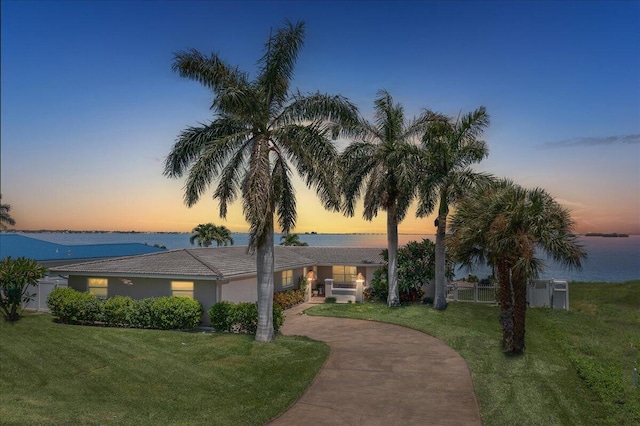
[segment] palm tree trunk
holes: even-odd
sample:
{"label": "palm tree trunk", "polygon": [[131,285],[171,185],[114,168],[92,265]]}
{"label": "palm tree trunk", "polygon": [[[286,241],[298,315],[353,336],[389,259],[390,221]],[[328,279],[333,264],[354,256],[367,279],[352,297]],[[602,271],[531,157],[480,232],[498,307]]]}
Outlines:
{"label": "palm tree trunk", "polygon": [[498,278],[500,293],[500,312],[499,319],[503,335],[503,348],[509,351],[512,346],[514,326],[513,315],[513,294],[511,282],[511,274],[510,269],[504,262],[500,262],[497,266]]}
{"label": "palm tree trunk", "polygon": [[388,207],[387,216],[387,228],[388,250],[388,298],[387,302],[390,307],[400,305],[398,285],[397,257],[398,249],[398,224],[396,214],[395,205]]}
{"label": "palm tree trunk", "polygon": [[526,310],[526,279],[519,277],[512,277],[513,291],[514,295],[513,318],[513,337],[509,351],[511,354],[520,354],[524,352],[525,348],[525,332]]}
{"label": "palm tree trunk", "polygon": [[446,298],[445,293],[446,281],[445,272],[446,250],[445,243],[447,215],[442,213],[438,215],[437,224],[437,228],[435,248],[435,295],[433,304],[433,308],[439,310],[444,310],[446,307]]}
{"label": "palm tree trunk", "polygon": [[274,341],[273,314],[274,274],[274,241],[273,220],[269,231],[268,229],[264,243],[257,247],[257,255],[256,260],[258,288],[258,325],[255,338],[256,341],[268,343]]}

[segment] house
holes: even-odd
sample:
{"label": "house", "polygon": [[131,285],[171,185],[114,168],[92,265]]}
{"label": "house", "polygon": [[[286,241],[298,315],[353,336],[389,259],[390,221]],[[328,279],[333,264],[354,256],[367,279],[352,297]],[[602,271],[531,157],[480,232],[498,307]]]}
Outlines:
{"label": "house", "polygon": [[[25,236],[17,233],[0,233],[0,259],[7,257],[15,258],[24,257],[36,260],[39,264],[48,268],[85,261],[162,252],[166,250],[161,248],[138,243],[100,244],[76,245],[63,245]],[[60,286],[67,286],[67,279],[50,270],[48,275],[40,280],[37,287],[30,286],[26,293],[34,295],[33,299],[23,305],[26,309],[41,310],[47,310],[46,301],[49,294],[56,288]]]}
{"label": "house", "polygon": [[165,249],[138,243],[98,244],[76,245],[66,245],[54,243],[14,233],[0,233],[0,258],[10,257],[14,258],[23,257],[33,259],[43,266],[50,267],[94,259],[138,255],[165,251]]}
{"label": "house", "polygon": [[[61,266],[52,268],[53,273],[68,276],[68,286],[79,291],[87,291],[104,298],[118,295],[129,296],[135,299],[164,296],[182,296],[196,299],[202,304],[205,312],[203,322],[208,323],[207,310],[218,301],[243,302],[257,302],[257,276],[255,255],[247,254],[247,248],[242,246],[225,247],[181,249],[143,255],[101,260]],[[374,271],[383,265],[382,248],[322,247],[295,247],[275,246],[274,289],[280,291],[299,288],[299,281],[303,276],[309,279],[308,296],[314,294],[332,296],[341,301],[362,301],[362,291],[373,278]]]}

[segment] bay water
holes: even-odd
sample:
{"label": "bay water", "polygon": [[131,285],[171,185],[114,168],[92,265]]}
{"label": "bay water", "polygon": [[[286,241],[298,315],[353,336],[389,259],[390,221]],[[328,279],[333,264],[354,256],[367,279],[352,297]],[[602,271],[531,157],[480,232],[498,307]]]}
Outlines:
{"label": "bay water", "polygon": [[[579,241],[589,254],[581,270],[570,270],[547,258],[545,270],[541,275],[540,279],[566,279],[572,281],[586,281],[619,282],[640,279],[640,235],[632,235],[628,237],[592,237],[580,236]],[[41,232],[35,233],[24,232],[20,234],[30,237],[65,245],[120,243],[138,243],[163,246],[170,250],[195,247],[189,243],[190,233],[110,233]],[[335,247],[373,247],[386,248],[386,234],[299,234],[300,240],[312,246]],[[465,268],[456,270],[456,279],[464,277],[471,273],[481,278],[488,276],[492,271],[485,266],[480,265],[469,271]],[[398,244],[403,245],[410,241],[435,240],[435,235],[413,234],[400,234]],[[233,233],[234,245],[247,245],[249,239],[247,233]],[[281,239],[278,233],[275,238],[276,245]]]}

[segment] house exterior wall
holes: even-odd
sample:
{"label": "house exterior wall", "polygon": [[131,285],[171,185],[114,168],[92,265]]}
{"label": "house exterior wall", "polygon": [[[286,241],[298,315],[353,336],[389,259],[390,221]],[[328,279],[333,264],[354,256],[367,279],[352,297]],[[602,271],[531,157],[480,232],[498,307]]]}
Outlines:
{"label": "house exterior wall", "polygon": [[235,303],[242,302],[257,302],[258,298],[257,293],[257,279],[254,275],[254,277],[232,281],[225,284],[220,284],[220,301],[227,301]]}
{"label": "house exterior wall", "polygon": [[278,292],[283,291],[295,289],[299,288],[298,281],[301,277],[305,275],[305,268],[298,268],[293,270],[293,279],[292,281],[293,285],[288,287],[282,287],[282,277],[283,273],[282,271],[274,273],[274,292]]}
{"label": "house exterior wall", "polygon": [[[122,296],[128,296],[137,300],[152,297],[156,297],[171,296],[171,279],[147,278],[143,278],[139,277],[130,279],[133,285],[128,285],[122,282],[119,278],[113,277],[108,277],[108,286],[107,297]],[[198,300],[203,306],[203,325],[209,325],[208,312],[209,308],[215,304],[217,300],[217,294],[216,287],[218,284],[214,281],[197,281],[193,280],[194,286],[194,299]],[[88,291],[88,278],[104,278],[97,274],[88,276],[69,276],[68,282],[70,287],[78,291],[84,292]]]}

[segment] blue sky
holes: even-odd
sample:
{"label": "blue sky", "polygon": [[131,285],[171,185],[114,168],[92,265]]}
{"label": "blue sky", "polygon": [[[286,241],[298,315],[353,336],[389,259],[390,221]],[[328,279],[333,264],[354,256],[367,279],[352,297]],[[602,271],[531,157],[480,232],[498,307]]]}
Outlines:
{"label": "blue sky", "polygon": [[[217,204],[207,196],[191,210],[182,205],[182,183],[162,177],[162,163],[181,129],[210,119],[211,94],[197,83],[183,79],[170,70],[174,52],[193,47],[205,53],[217,52],[230,63],[253,74],[271,28],[277,28],[285,19],[306,21],[305,46],[299,57],[293,88],[345,95],[358,105],[364,117],[370,117],[376,91],[387,88],[410,117],[427,107],[453,116],[486,105],[493,121],[485,136],[491,155],[478,168],[512,178],[527,187],[544,187],[572,211],[580,232],[599,231],[640,233],[640,2],[554,1],[532,2],[126,2],[2,2],[1,59],[1,189],[4,203],[10,203],[19,229],[189,230],[199,223],[214,221],[239,232],[247,229],[238,204],[225,223],[217,217]],[[311,192],[298,185],[299,232],[384,232],[384,215],[370,223],[324,211]],[[433,233],[433,220],[407,218],[399,231]]]}

